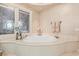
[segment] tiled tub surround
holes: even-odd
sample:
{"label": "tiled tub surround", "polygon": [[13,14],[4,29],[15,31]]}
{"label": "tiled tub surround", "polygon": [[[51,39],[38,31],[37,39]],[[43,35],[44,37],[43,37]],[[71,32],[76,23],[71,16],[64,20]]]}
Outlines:
{"label": "tiled tub surround", "polygon": [[1,47],[3,48],[4,52],[3,56],[4,55],[11,55],[24,56],[38,56],[36,55],[41,56],[54,56],[63,55],[65,53],[70,53],[78,50],[78,44],[79,42],[78,37],[74,36],[63,36],[59,38],[56,42],[50,43],[41,43],[39,42],[35,43],[31,43],[25,42],[22,40],[16,40],[18,41],[14,40],[7,39],[5,40],[0,40]]}

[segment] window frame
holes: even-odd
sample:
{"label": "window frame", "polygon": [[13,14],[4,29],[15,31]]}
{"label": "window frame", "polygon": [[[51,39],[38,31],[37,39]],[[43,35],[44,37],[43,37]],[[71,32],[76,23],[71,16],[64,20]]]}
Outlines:
{"label": "window frame", "polygon": [[30,31],[30,13],[24,10],[20,9],[18,10],[19,14],[19,21],[18,19],[19,23],[21,21],[20,16],[20,12],[24,12],[28,13],[29,17],[29,30],[25,30],[21,32],[24,33],[26,32],[27,33],[31,32]]}

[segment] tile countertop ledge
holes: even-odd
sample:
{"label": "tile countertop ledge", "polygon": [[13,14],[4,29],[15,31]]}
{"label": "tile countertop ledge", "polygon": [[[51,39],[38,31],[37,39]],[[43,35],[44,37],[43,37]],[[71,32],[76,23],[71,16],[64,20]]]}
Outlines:
{"label": "tile countertop ledge", "polygon": [[59,38],[57,41],[48,43],[44,42],[39,42],[33,43],[29,43],[22,40],[8,40],[10,39],[6,40],[0,40],[0,43],[12,43],[10,44],[14,43],[13,44],[26,45],[36,46],[45,45],[53,45],[60,44],[68,42],[72,42],[75,41],[73,42],[79,41],[77,37],[73,38],[73,37],[68,38],[68,37],[64,38]]}

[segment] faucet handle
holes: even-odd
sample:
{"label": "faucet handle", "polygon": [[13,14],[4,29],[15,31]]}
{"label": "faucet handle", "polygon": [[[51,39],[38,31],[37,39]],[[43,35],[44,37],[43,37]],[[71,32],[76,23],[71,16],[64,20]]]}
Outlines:
{"label": "faucet handle", "polygon": [[56,35],[54,37],[58,39],[60,37]]}
{"label": "faucet handle", "polygon": [[18,32],[16,32],[16,40],[19,40],[18,36]]}
{"label": "faucet handle", "polygon": [[21,32],[19,33],[20,39],[21,41],[22,39],[22,33]]}

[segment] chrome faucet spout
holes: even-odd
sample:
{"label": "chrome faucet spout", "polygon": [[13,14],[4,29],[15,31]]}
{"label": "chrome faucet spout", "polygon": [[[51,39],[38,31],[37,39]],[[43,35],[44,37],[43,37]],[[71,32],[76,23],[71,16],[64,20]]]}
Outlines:
{"label": "chrome faucet spout", "polygon": [[17,32],[16,35],[16,40],[22,40],[22,33],[21,32]]}
{"label": "chrome faucet spout", "polygon": [[22,33],[20,31],[20,40],[22,40]]}
{"label": "chrome faucet spout", "polygon": [[18,38],[18,31],[16,34],[16,40],[20,40]]}

